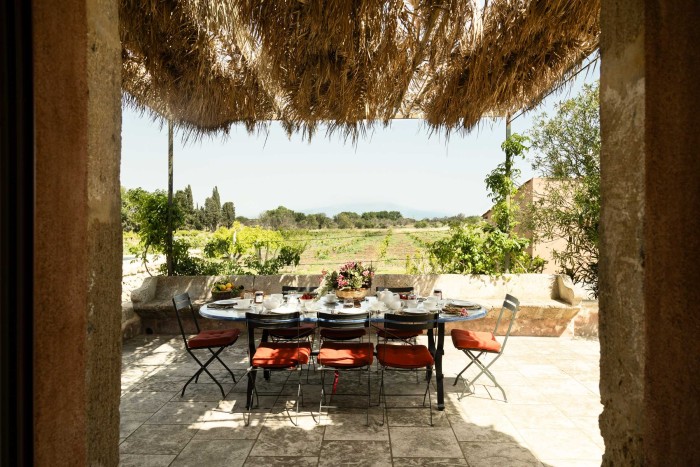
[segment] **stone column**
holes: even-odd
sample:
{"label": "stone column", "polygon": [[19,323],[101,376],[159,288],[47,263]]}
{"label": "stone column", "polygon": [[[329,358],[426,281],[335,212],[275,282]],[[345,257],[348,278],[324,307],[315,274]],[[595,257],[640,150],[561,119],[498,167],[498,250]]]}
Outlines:
{"label": "stone column", "polygon": [[599,422],[606,446],[603,465],[700,465],[699,425],[700,413],[700,320],[698,316],[700,264],[697,257],[700,249],[700,190],[698,186],[700,133],[697,129],[697,106],[700,101],[700,59],[696,49],[700,41],[700,30],[696,25],[700,5],[694,0],[665,1],[621,0],[602,3],[601,70],[601,191],[602,195],[601,230],[600,299],[601,395],[605,407]]}
{"label": "stone column", "polygon": [[600,428],[606,444],[604,465],[639,465],[642,457],[643,386],[644,356],[646,347],[644,330],[645,308],[643,289],[644,269],[643,246],[644,209],[645,101],[643,1],[635,0],[619,0],[615,2],[602,2],[601,19],[601,81],[600,85],[601,121],[601,213],[599,325],[601,352],[601,397],[604,409],[600,419]]}
{"label": "stone column", "polygon": [[119,440],[121,239],[119,179],[121,131],[121,53],[118,29],[118,8],[115,0],[66,0],[60,4],[47,0],[32,0],[36,134],[35,141],[36,173],[34,355],[35,401],[35,459],[37,465],[117,465]]}

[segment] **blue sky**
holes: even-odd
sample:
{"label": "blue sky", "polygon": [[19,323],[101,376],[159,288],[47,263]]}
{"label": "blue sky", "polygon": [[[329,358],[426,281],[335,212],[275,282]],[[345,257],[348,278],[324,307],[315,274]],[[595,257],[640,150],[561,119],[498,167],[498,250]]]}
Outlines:
{"label": "blue sky", "polygon": [[[484,184],[485,176],[504,158],[500,146],[505,137],[505,122],[501,120],[485,121],[468,135],[454,133],[447,139],[441,133],[433,133],[419,120],[396,120],[387,128],[377,127],[354,145],[339,136],[326,137],[321,130],[310,143],[295,134],[290,140],[277,123],[270,125],[269,134],[248,134],[243,127],[233,128],[228,136],[207,137],[199,141],[185,141],[176,131],[174,151],[174,185],[176,190],[191,184],[195,201],[201,205],[216,184],[222,201],[234,201],[237,215],[255,217],[262,211],[282,205],[297,211],[318,212],[329,206],[366,207],[373,209],[392,209],[398,206],[436,213],[478,215],[489,209],[491,205]],[[122,135],[121,184],[127,188],[167,189],[167,127],[125,107],[123,111]],[[524,133],[531,128],[533,116],[545,111],[552,116],[555,103],[575,95],[584,83],[591,83],[599,78],[598,67],[579,75],[573,84],[547,98],[538,108],[517,118],[512,124],[512,132]],[[517,163],[522,172],[521,183],[536,175],[527,160]]]}

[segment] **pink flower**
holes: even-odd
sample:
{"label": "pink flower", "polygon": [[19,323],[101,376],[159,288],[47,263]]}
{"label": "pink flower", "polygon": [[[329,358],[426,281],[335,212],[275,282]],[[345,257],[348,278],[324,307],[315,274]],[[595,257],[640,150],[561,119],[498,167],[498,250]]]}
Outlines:
{"label": "pink flower", "polygon": [[366,277],[369,275],[369,271],[365,270],[366,271],[363,271],[362,275]]}

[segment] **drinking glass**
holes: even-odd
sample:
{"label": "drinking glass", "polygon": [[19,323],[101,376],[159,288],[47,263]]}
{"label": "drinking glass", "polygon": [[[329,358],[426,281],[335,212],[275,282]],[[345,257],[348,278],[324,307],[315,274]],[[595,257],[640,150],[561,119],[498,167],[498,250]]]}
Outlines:
{"label": "drinking glass", "polygon": [[354,307],[354,300],[351,298],[345,298],[343,301],[343,307],[346,308],[350,308]]}

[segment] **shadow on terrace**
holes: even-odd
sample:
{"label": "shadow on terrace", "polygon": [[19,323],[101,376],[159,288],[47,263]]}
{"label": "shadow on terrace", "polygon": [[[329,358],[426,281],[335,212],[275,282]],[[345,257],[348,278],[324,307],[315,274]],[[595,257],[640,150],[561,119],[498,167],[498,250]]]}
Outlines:
{"label": "shadow on terrace", "polygon": [[[491,367],[508,396],[508,403],[488,379],[478,380],[474,393],[458,398],[463,386],[461,381],[453,387],[454,376],[465,366],[465,356],[446,342],[444,363],[446,407],[443,412],[434,411],[434,427],[428,425],[428,409],[395,408],[391,406],[421,406],[423,382],[417,383],[413,371],[387,377],[388,422],[382,427],[378,396],[378,373],[372,370],[372,402],[369,427],[365,425],[366,378],[360,381],[356,373],[340,373],[338,393],[359,394],[334,398],[334,406],[317,426],[320,378],[312,369],[307,383],[304,369],[304,406],[300,409],[299,426],[293,426],[285,408],[293,412],[296,400],[296,377],[274,372],[269,382],[259,379],[259,392],[274,394],[260,397],[259,407],[253,411],[250,427],[244,426],[246,343],[245,336],[221,355],[240,381],[235,387],[224,368],[214,363],[211,368],[224,387],[226,398],[206,375],[188,387],[184,397],[180,397],[180,388],[197,368],[186,353],[180,336],[139,336],[123,343],[120,449],[121,465],[337,465],[348,462],[357,465],[600,465],[604,445],[598,429],[599,401],[599,345],[597,340],[544,337],[512,337],[502,358]],[[327,391],[333,378],[326,377]],[[396,397],[416,393],[416,397]]]}

